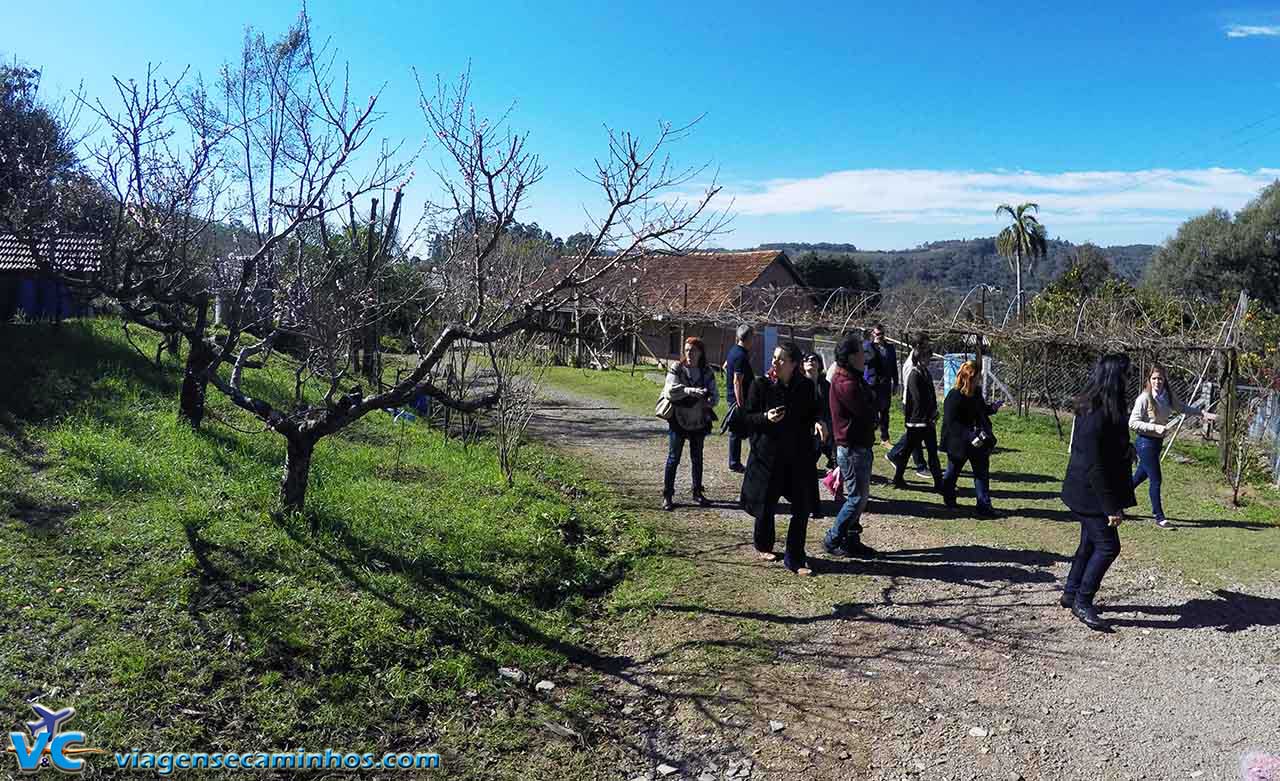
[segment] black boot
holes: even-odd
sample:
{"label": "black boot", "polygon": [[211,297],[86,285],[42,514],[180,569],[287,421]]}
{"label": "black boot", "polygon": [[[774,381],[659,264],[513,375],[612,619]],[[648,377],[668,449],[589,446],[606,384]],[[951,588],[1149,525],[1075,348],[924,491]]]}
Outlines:
{"label": "black boot", "polygon": [[850,557],[866,559],[874,559],[878,557],[879,552],[863,543],[857,538],[850,538],[842,545]]}
{"label": "black boot", "polygon": [[1073,615],[1083,623],[1090,628],[1097,631],[1110,631],[1110,625],[1107,621],[1098,615],[1093,605],[1089,603],[1084,603],[1078,600],[1072,608]]}
{"label": "black boot", "polygon": [[1059,603],[1061,607],[1069,609],[1073,608],[1075,604],[1075,595],[1064,592],[1060,598]]}

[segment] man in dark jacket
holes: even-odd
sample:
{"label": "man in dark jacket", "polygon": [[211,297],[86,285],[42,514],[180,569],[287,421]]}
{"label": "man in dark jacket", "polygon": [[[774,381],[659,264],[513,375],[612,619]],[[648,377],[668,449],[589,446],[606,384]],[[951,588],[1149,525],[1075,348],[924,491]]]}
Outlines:
{"label": "man in dark jacket", "polygon": [[861,542],[860,517],[867,503],[872,469],[876,414],[876,399],[874,393],[863,377],[865,359],[861,334],[854,334],[845,338],[837,348],[835,356],[837,368],[832,376],[829,402],[832,420],[832,434],[836,447],[837,459],[846,494],[846,499],[824,541],[825,551],[834,556],[852,556],[874,559],[878,552]]}
{"label": "man in dark jacket", "polygon": [[1123,353],[1103,356],[1094,367],[1087,387],[1076,400],[1076,414],[1067,469],[1062,490],[1062,499],[1082,525],[1080,539],[1060,602],[1091,629],[1106,630],[1109,624],[1096,613],[1093,602],[1102,579],[1120,552],[1118,529],[1126,509],[1137,504],[1129,472],[1131,447],[1128,434],[1126,395],[1129,360]]}
{"label": "man in dark jacket", "polygon": [[905,381],[904,416],[905,432],[887,456],[895,468],[894,487],[905,488],[904,472],[909,456],[923,445],[927,449],[929,469],[933,479],[935,490],[942,490],[942,475],[937,450],[936,422],[938,415],[936,392],[928,367],[930,352],[930,345],[927,335],[921,334],[913,341],[911,370]]}
{"label": "man in dark jacket", "polygon": [[817,413],[814,386],[801,369],[802,353],[794,343],[786,343],[775,348],[772,363],[777,380],[763,378],[753,382],[747,392],[747,401],[738,425],[741,432],[750,436],[751,446],[740,496],[742,508],[755,518],[754,545],[761,558],[774,561],[775,516],[779,499],[785,497],[790,501],[791,516],[787,534],[784,564],[790,571],[804,575],[812,574],[804,549],[811,492],[810,482],[815,480],[812,451],[814,435],[824,439],[828,434]]}
{"label": "man in dark jacket", "polygon": [[[725,371],[726,399],[730,408],[746,404],[749,390],[754,378],[754,373],[750,361],[750,354],[753,337],[752,327],[744,323],[738,326],[736,333],[737,343],[729,350],[724,366]],[[740,473],[745,471],[741,458],[742,437],[730,428],[728,434],[729,470]],[[730,418],[726,414],[726,421]]]}
{"label": "man in dark jacket", "polygon": [[876,410],[882,444],[888,446],[890,441],[889,428],[889,416],[891,401],[899,389],[897,356],[894,346],[886,341],[883,324],[876,324],[872,329],[870,340],[864,343],[863,348],[866,355],[864,370],[864,379],[874,389],[876,400]]}

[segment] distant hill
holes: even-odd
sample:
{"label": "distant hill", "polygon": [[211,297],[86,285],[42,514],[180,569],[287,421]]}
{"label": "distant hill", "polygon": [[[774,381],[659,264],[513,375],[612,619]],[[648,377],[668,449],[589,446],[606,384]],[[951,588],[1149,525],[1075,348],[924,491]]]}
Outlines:
{"label": "distant hill", "polygon": [[[759,249],[784,249],[795,259],[808,253],[845,257],[865,265],[878,275],[883,291],[911,283],[950,288],[969,289],[981,281],[1011,290],[1014,284],[1014,274],[1009,269],[1007,261],[996,253],[994,237],[931,242],[909,250],[872,251],[858,250],[851,244],[768,243],[760,245]],[[1132,282],[1139,281],[1158,246],[1139,244],[1102,247],[1102,251],[1109,258],[1116,273]],[[1068,267],[1077,245],[1066,241],[1054,240],[1049,243],[1048,257],[1038,261],[1034,273],[1024,280],[1024,288],[1036,291]]]}

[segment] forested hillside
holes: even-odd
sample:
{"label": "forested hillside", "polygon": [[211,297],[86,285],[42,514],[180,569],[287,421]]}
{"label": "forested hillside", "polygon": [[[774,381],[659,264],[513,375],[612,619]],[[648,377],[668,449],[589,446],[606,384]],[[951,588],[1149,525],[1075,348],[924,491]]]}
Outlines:
{"label": "forested hillside", "polygon": [[[802,255],[837,256],[862,264],[878,276],[881,289],[888,290],[910,283],[967,289],[980,282],[1012,288],[1014,279],[1006,261],[996,253],[994,237],[931,242],[909,250],[875,251],[858,250],[851,244],[772,243],[760,245],[762,249],[785,249],[795,258]],[[1157,247],[1153,245],[1125,245],[1101,248],[1117,274],[1133,283],[1140,279]],[[1037,264],[1034,271],[1025,282],[1027,290],[1039,289],[1067,268],[1079,246],[1066,241],[1054,240],[1049,242],[1048,256]]]}

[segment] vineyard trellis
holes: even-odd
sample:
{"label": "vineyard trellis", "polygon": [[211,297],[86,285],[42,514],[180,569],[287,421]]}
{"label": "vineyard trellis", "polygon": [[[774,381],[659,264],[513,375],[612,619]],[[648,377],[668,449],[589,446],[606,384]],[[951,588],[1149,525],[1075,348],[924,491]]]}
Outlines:
{"label": "vineyard trellis", "polygon": [[[1151,364],[1165,365],[1173,388],[1185,399],[1221,410],[1246,398],[1264,396],[1272,389],[1243,385],[1234,369],[1239,348],[1228,324],[1242,315],[1247,302],[1217,303],[1132,291],[1118,295],[1114,289],[1081,297],[1070,305],[1045,306],[1033,298],[1018,321],[1013,293],[982,283],[964,292],[923,288],[880,291],[845,288],[819,289],[800,286],[740,287],[714,297],[691,297],[687,282],[664,283],[640,274],[627,280],[629,295],[621,296],[613,288],[610,309],[578,308],[573,315],[579,325],[585,315],[594,318],[595,336],[576,343],[577,363],[603,366],[643,360],[635,337],[644,323],[660,322],[729,330],[745,323],[814,345],[830,344],[847,331],[881,322],[891,335],[929,334],[937,352],[982,354],[997,387],[1023,415],[1032,407],[1063,411],[1084,384],[1090,367],[1103,352],[1126,351],[1135,365],[1130,391],[1135,397]],[[1231,459],[1225,448],[1232,432],[1220,429],[1216,435],[1223,448],[1221,467],[1227,472]],[[1232,426],[1232,415],[1223,415],[1219,428]]]}

